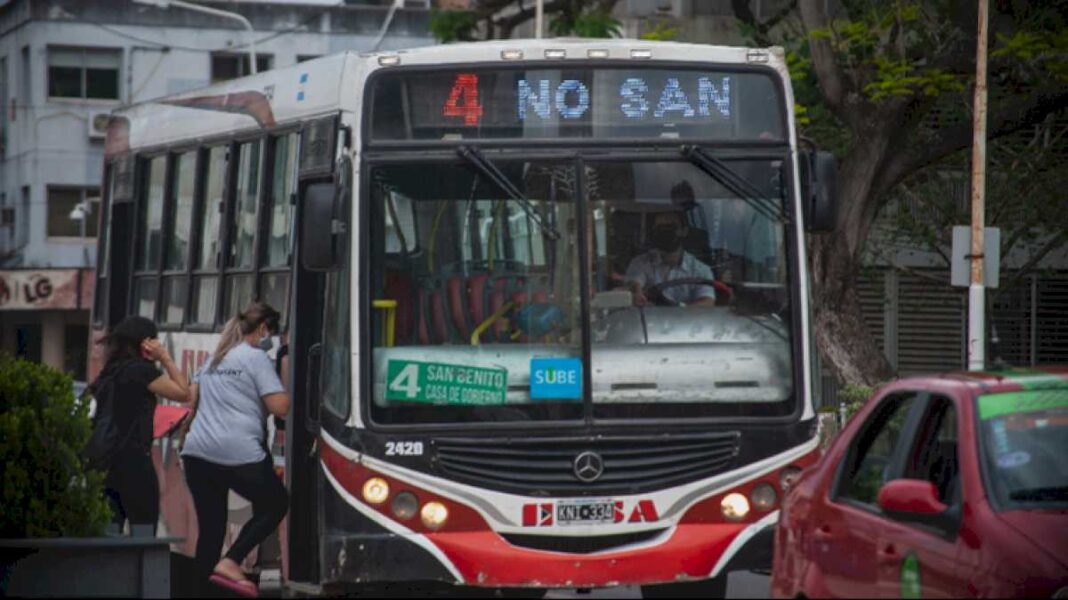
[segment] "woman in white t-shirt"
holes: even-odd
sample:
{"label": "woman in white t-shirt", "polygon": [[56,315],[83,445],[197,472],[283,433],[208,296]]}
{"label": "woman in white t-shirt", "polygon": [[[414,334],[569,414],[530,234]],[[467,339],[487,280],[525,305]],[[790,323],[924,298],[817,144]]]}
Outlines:
{"label": "woman in white t-shirt", "polygon": [[[278,331],[280,313],[266,304],[255,301],[243,312],[228,321],[214,354],[195,375],[190,391],[196,414],[182,451],[186,479],[194,501],[199,530],[196,553],[197,566],[201,576],[220,586],[247,597],[258,595],[256,587],[239,566],[249,552],[270,535],[287,513],[288,496],[284,486],[275,473],[271,456],[267,449],[264,423],[269,413],[282,418],[288,413],[290,400],[266,352],[272,335]],[[228,494],[231,489],[252,503],[253,515],[223,558],[219,559],[226,528]]]}

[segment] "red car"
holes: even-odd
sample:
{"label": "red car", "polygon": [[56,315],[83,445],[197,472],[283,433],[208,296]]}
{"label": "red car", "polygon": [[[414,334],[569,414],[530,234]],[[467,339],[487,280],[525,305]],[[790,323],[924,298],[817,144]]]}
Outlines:
{"label": "red car", "polygon": [[776,531],[771,592],[774,597],[933,597],[1018,596],[1068,598],[1068,367],[976,372],[904,379],[883,387],[852,419],[818,462],[805,470],[784,499]]}

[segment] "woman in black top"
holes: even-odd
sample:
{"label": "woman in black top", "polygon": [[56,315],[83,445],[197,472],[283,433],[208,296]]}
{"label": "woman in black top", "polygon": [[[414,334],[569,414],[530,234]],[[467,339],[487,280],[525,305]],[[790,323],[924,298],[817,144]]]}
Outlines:
{"label": "woman in black top", "polygon": [[[132,316],[125,319],[99,342],[105,346],[105,365],[90,388],[95,395],[104,382],[111,381],[113,385],[115,420],[121,445],[108,469],[105,481],[105,491],[112,509],[114,523],[121,529],[127,519],[132,525],[148,524],[155,528],[159,514],[159,483],[150,455],[153,433],[153,418],[158,395],[179,402],[188,402],[188,385],[168,352],[157,339],[158,331],[154,323],[144,317]],[[161,374],[154,361],[159,361],[167,374]]]}

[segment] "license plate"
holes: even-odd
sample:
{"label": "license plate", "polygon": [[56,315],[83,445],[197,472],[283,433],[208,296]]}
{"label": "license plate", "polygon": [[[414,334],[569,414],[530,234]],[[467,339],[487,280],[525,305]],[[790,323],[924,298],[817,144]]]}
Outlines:
{"label": "license plate", "polygon": [[615,523],[615,506],[613,500],[580,500],[578,501],[558,501],[556,507],[557,512],[556,520],[559,525],[601,523]]}

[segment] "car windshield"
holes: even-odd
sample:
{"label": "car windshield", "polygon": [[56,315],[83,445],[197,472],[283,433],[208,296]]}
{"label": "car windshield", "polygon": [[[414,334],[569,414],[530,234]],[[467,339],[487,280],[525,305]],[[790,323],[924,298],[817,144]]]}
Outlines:
{"label": "car windshield", "polygon": [[986,483],[992,496],[996,498],[1000,506],[1016,508],[1030,506],[1068,506],[1068,463],[1062,459],[1068,455],[1068,389],[1045,389],[983,395],[978,398],[980,427],[988,477]]}
{"label": "car windshield", "polygon": [[[671,161],[527,161],[477,156],[462,163],[389,164],[371,168],[368,210],[373,325],[371,417],[378,423],[420,423],[645,418],[740,417],[784,415],[793,411],[793,370],[789,275],[784,219],[762,209],[756,198],[742,197],[682,157]],[[781,161],[748,159],[723,162],[765,202],[783,203]]]}

